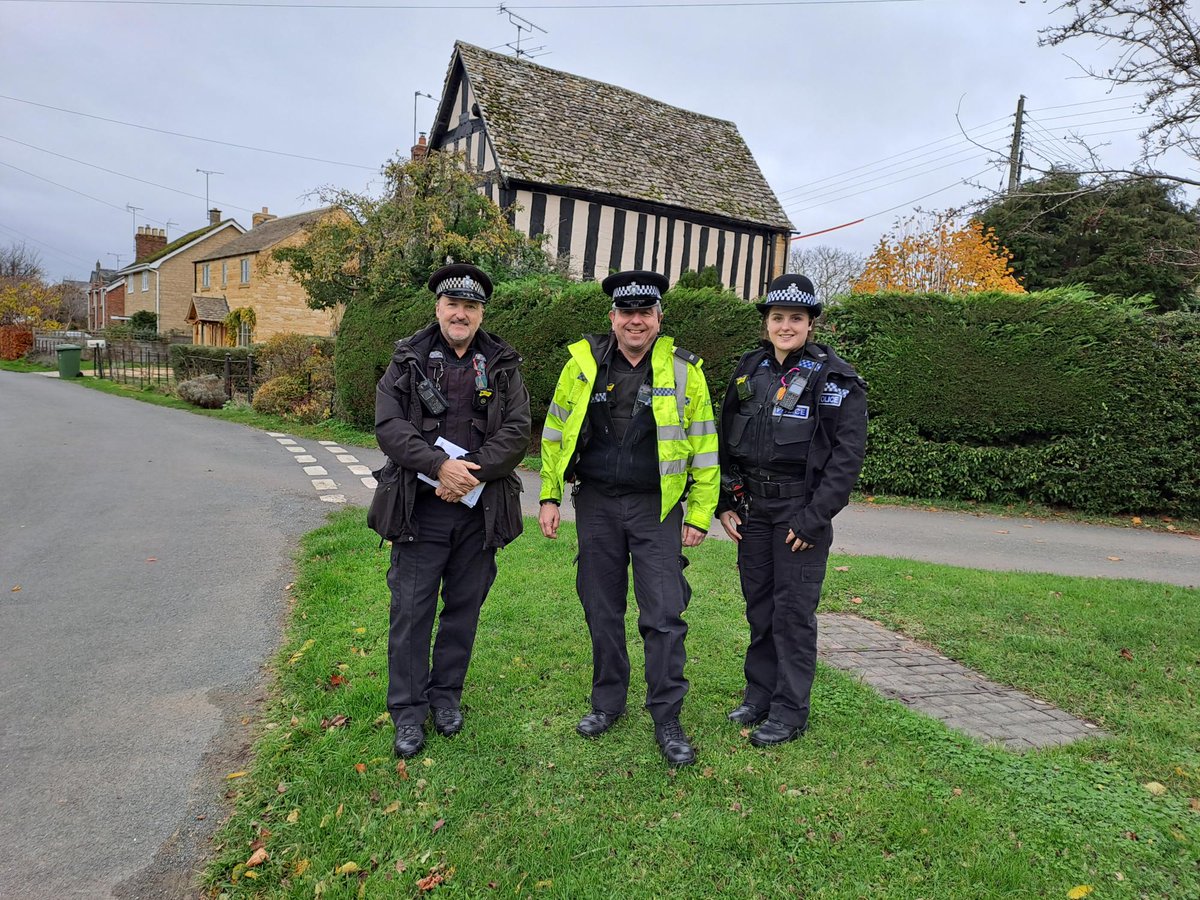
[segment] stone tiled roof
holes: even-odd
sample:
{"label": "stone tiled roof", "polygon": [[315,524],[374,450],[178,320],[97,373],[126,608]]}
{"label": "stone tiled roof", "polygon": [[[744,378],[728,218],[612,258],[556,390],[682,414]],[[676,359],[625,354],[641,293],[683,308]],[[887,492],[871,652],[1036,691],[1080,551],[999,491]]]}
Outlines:
{"label": "stone tiled roof", "polygon": [[216,297],[197,295],[192,296],[192,306],[186,321],[223,322],[230,311],[225,297]]}
{"label": "stone tiled roof", "polygon": [[329,206],[318,209],[269,220],[240,235],[209,254],[199,258],[196,262],[203,262],[257,253],[274,245],[301,230],[314,224],[330,211]]}
{"label": "stone tiled roof", "polygon": [[[506,178],[542,184],[566,186],[689,209],[782,229],[793,227],[734,123],[676,107],[628,90],[457,42],[455,60],[461,59]],[[455,71],[453,59],[447,84]]]}

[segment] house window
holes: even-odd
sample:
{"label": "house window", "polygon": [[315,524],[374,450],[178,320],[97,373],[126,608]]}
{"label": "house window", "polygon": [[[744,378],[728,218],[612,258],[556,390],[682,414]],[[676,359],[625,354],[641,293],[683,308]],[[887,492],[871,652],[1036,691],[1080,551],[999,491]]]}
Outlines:
{"label": "house window", "polygon": [[221,281],[222,287],[225,287],[227,283],[228,268],[228,264],[225,262],[221,262]]}
{"label": "house window", "polygon": [[239,323],[238,342],[238,347],[248,347],[251,343],[251,329],[249,323],[243,321]]}
{"label": "house window", "polygon": [[202,265],[201,272],[201,281],[204,288],[210,287],[210,267],[207,263]]}
{"label": "house window", "polygon": [[148,272],[144,271],[141,276],[141,289],[143,292],[148,291],[148,285],[149,281],[148,276]]}
{"label": "house window", "polygon": [[250,281],[250,261],[248,257],[241,260],[241,271],[240,280],[242,284],[248,284]]}

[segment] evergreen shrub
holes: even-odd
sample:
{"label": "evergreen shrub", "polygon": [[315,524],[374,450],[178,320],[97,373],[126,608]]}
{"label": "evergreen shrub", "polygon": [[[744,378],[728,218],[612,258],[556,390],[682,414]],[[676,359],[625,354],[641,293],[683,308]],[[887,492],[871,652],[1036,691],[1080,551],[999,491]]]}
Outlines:
{"label": "evergreen shrub", "polygon": [[176,387],[175,392],[179,398],[202,408],[215,409],[223,407],[227,400],[225,392],[224,380],[219,375],[207,374],[180,382]]}

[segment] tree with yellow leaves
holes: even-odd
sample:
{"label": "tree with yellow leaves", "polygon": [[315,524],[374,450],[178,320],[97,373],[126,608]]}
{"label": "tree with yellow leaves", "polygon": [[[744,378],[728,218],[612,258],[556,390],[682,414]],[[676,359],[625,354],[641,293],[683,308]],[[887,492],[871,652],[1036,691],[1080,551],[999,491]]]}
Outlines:
{"label": "tree with yellow leaves", "polygon": [[999,244],[993,232],[974,219],[960,226],[951,212],[928,216],[912,216],[898,221],[889,233],[883,236],[867,262],[863,273],[852,285],[852,293],[877,293],[882,292],[959,294],[986,291],[1025,293],[1024,289],[1012,274],[1011,253]]}

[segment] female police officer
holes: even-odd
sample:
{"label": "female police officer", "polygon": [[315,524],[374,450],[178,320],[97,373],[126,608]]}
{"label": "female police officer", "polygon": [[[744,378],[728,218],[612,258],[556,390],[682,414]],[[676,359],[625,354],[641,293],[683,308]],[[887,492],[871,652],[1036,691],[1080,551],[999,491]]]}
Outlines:
{"label": "female police officer", "polygon": [[816,611],[832,538],[831,518],[845,506],[862,464],[867,426],[864,380],[826,345],[809,342],[813,324],[823,308],[808,277],[786,274],[773,280],[759,309],[764,317],[765,342],[742,356],[723,401],[719,428],[722,490],[717,514],[726,532],[738,545],[738,563],[751,634],[744,667],[746,682],[743,703],[727,716],[734,722],[757,727],[749,737],[755,747],[792,741],[806,730],[817,651]]}

